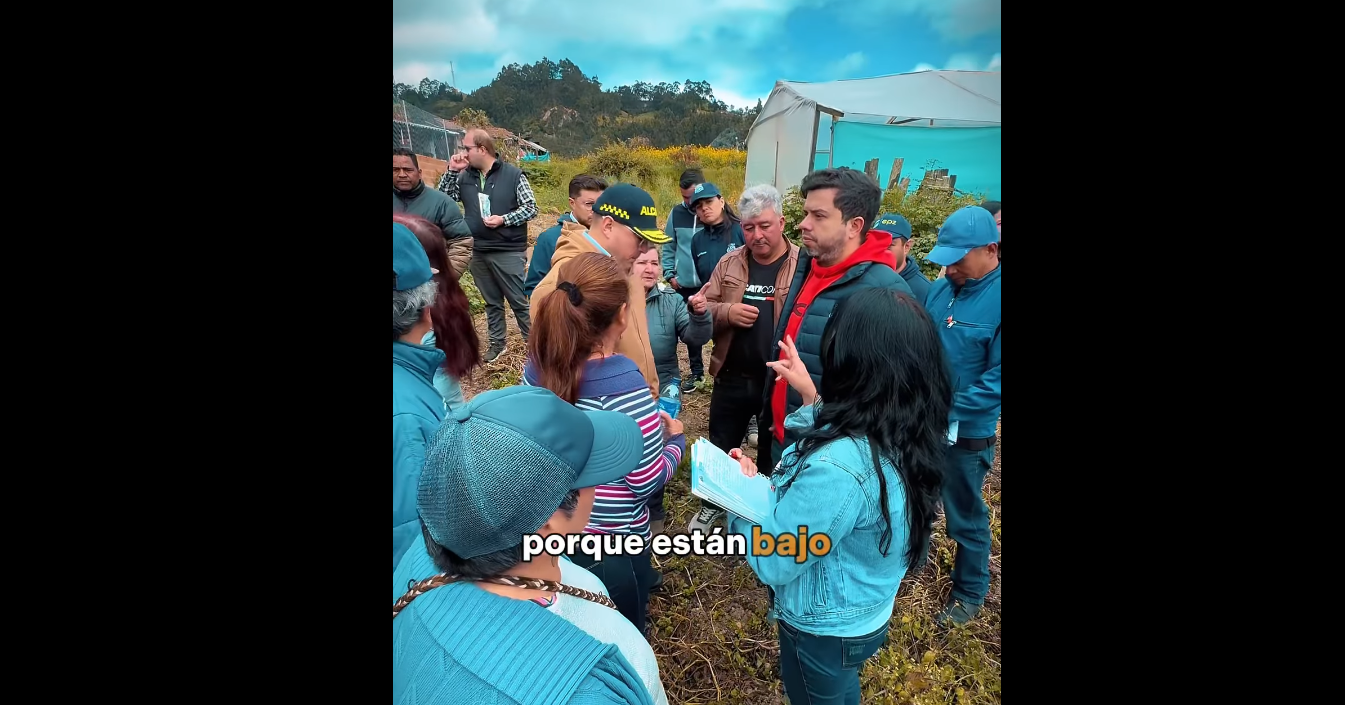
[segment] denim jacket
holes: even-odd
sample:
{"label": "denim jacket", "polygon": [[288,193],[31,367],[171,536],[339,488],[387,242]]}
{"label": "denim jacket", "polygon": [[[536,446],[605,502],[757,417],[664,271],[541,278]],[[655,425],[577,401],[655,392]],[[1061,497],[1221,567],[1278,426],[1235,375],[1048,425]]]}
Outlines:
{"label": "denim jacket", "polygon": [[931,285],[924,305],[934,321],[952,368],[955,393],[949,420],[959,422],[958,435],[962,438],[986,438],[995,435],[1001,408],[1001,265],[978,280],[968,278],[961,287],[956,287],[945,276]]}
{"label": "denim jacket", "polygon": [[[885,625],[893,613],[895,596],[908,567],[904,556],[909,541],[905,489],[894,466],[883,460],[892,534],[887,556],[880,552],[879,541],[885,526],[881,515],[879,485],[867,441],[840,439],[813,451],[804,462],[778,464],[772,479],[778,499],[772,516],[762,526],[762,534],[798,533],[800,525],[807,528],[808,534],[825,533],[831,538],[831,550],[823,557],[808,554],[805,562],[798,564],[793,556],[754,556],[750,547],[752,522],[730,514],[730,532],[747,535],[749,550],[746,560],[761,581],[774,589],[778,618],[807,633],[822,636],[851,637],[870,634]],[[799,434],[812,428],[814,407],[807,404],[786,418],[786,428]],[[781,457],[789,460],[795,445],[791,444]]]}

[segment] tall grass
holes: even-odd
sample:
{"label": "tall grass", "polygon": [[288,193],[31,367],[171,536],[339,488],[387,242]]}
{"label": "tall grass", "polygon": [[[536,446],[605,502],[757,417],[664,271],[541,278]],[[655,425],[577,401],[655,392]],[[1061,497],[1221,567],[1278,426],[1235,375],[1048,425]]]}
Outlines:
{"label": "tall grass", "polygon": [[744,188],[746,152],[719,148],[682,146],[658,149],[613,143],[579,159],[553,159],[549,162],[528,162],[524,168],[532,185],[542,214],[568,212],[568,183],[573,176],[584,173],[600,176],[610,184],[622,182],[633,183],[648,191],[654,198],[659,215],[659,223],[662,227],[671,208],[682,201],[679,185],[680,174],[687,168],[700,168],[708,181],[718,186],[727,202],[734,205]]}
{"label": "tall grass", "polygon": [[[656,202],[660,227],[664,226],[671,208],[682,201],[679,185],[680,174],[687,168],[700,168],[708,181],[718,186],[726,201],[735,206],[744,188],[746,152],[719,148],[685,146],[656,149],[646,146],[612,143],[586,156],[575,159],[554,159],[546,163],[526,162],[524,168],[534,189],[545,227],[554,223],[545,214],[568,212],[568,183],[573,176],[583,173],[601,176],[611,184],[622,182],[633,183],[650,192]],[[939,227],[955,210],[984,201],[985,194],[950,193],[936,189],[904,191],[894,189],[885,191],[881,212],[898,212],[910,221],[913,234],[912,253],[927,277],[934,278],[941,268],[923,259],[934,245]],[[783,189],[786,233],[796,244],[800,244],[798,226],[803,218],[803,199],[795,185]],[[926,172],[937,167],[937,161],[926,164]]]}

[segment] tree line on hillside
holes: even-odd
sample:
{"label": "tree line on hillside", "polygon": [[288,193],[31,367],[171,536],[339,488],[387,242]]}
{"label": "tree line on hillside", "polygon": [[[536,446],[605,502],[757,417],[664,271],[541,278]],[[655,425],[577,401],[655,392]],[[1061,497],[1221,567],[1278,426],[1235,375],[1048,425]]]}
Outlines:
{"label": "tree line on hillside", "polygon": [[466,108],[484,113],[492,123],[542,145],[559,156],[575,156],[589,152],[607,142],[642,137],[658,148],[686,144],[743,148],[748,130],[761,109],[761,101],[752,109],[733,109],[714,97],[709,81],[693,81],[652,84],[641,82],[605,91],[597,77],[587,77],[577,65],[565,58],[558,63],[545,58],[534,64],[504,66],[492,82],[466,95],[441,81],[425,78],[416,86],[393,82],[393,98],[451,120]]}

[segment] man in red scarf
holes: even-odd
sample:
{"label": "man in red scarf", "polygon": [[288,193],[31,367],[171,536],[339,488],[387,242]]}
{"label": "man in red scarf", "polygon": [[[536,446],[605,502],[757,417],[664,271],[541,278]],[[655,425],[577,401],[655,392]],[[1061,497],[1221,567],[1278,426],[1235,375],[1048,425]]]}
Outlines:
{"label": "man in red scarf", "polygon": [[[782,360],[778,340],[791,337],[816,386],[821,389],[821,341],[824,329],[836,305],[857,291],[869,288],[882,288],[914,296],[905,280],[897,273],[894,255],[888,249],[893,239],[889,233],[871,229],[881,209],[882,189],[865,173],[845,168],[817,170],[802,179],[805,216],[799,227],[806,253],[801,254],[785,308],[774,335],[777,342],[771,356]],[[757,465],[765,472],[771,472],[784,449],[799,439],[794,431],[786,432],[784,418],[813,400],[802,400],[796,391],[778,380],[772,371],[766,380],[761,428],[770,428],[770,443],[760,443]]]}

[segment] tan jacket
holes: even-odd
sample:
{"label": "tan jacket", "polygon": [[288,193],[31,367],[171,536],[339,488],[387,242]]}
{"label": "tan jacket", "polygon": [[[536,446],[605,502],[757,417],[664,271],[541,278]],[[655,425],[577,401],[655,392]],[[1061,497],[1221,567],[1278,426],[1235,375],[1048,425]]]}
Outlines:
{"label": "tan jacket", "polygon": [[[729,310],[733,304],[741,303],[749,278],[748,259],[751,248],[741,247],[725,255],[718,263],[712,273],[705,293],[714,328],[712,355],[708,372],[711,377],[717,375],[725,361],[737,327],[729,320]],[[797,266],[799,247],[786,239],[788,246],[787,261],[780,267],[775,281],[773,330],[777,327],[784,307],[788,299],[790,286]]]}
{"label": "tan jacket", "polygon": [[[628,325],[618,342],[616,351],[634,361],[649,385],[652,395],[657,397],[659,393],[657,371],[649,339],[645,307],[645,289],[638,277],[632,276],[628,278],[629,291],[628,302]],[[562,222],[562,228],[551,263],[551,268],[544,279],[535,287],[530,299],[530,317],[537,321],[538,309],[541,301],[556,288],[561,265],[579,254],[590,252],[600,252],[584,235],[587,229],[578,222]]]}

